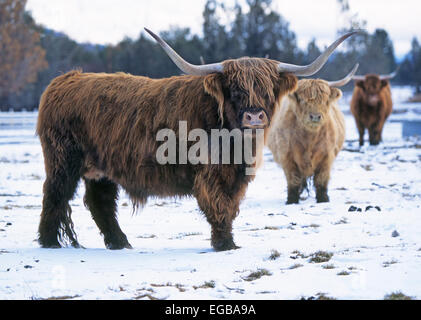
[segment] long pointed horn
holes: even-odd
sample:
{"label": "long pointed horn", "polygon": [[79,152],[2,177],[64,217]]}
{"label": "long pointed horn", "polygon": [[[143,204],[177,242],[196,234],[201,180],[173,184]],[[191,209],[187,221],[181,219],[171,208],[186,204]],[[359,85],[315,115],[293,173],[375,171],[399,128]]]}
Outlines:
{"label": "long pointed horn", "polygon": [[359,66],[359,64],[357,63],[349,74],[344,78],[340,80],[334,81],[328,81],[328,85],[332,87],[341,87],[346,85],[352,78],[356,72]]}
{"label": "long pointed horn", "polygon": [[354,31],[344,35],[338,39],[327,48],[314,62],[309,65],[303,66],[294,65],[280,62],[279,65],[279,72],[287,72],[292,73],[298,76],[310,76],[318,72],[323,66],[327,61],[330,56],[339,45],[345,40],[359,31]]}
{"label": "long pointed horn", "polygon": [[380,80],[389,80],[395,77],[399,69],[399,66],[395,71],[387,75],[379,75]]}
{"label": "long pointed horn", "polygon": [[165,41],[148,29],[144,28],[159,44],[167,54],[170,58],[177,66],[181,71],[187,74],[194,75],[206,75],[212,73],[221,72],[223,71],[223,67],[221,63],[208,64],[202,65],[194,65],[189,63],[179,56]]}

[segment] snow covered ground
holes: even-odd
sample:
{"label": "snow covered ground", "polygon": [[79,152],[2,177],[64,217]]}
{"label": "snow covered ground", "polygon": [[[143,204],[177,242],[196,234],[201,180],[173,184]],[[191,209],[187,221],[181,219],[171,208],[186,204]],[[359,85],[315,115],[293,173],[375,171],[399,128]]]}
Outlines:
{"label": "snow covered ground", "polygon": [[[357,133],[352,117],[347,114],[347,140],[334,165],[329,192],[331,203],[317,204],[313,190],[297,205],[286,206],[286,183],[282,170],[273,162],[271,153],[266,148],[264,165],[249,188],[234,226],[234,238],[240,249],[226,252],[214,252],[210,246],[210,227],[199,211],[194,198],[178,200],[170,199],[151,199],[146,207],[133,216],[131,205],[126,195],[121,191],[119,203],[119,222],[134,249],[117,251],[106,250],[98,230],[82,202],[84,190],[82,183],[72,204],[75,227],[80,242],[86,249],[40,249],[36,240],[42,197],[42,184],[45,176],[41,148],[34,132],[36,113],[0,113],[0,299],[46,299],[51,298],[74,299],[296,299],[317,297],[322,295],[338,299],[381,299],[393,292],[400,292],[419,300],[421,295],[421,140],[415,137],[402,137],[402,126],[400,122],[389,121],[385,127],[383,143],[379,146],[358,148]],[[421,109],[419,104],[405,104],[395,101],[395,110],[405,110],[393,117]],[[346,96],[342,103],[344,112],[348,109]],[[395,94],[405,95],[403,89]]]}

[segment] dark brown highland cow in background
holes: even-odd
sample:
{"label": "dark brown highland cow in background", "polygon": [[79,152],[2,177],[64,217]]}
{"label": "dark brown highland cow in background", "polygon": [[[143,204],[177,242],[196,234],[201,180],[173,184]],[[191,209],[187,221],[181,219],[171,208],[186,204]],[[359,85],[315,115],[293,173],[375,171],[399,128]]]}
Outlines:
{"label": "dark brown highland cow in background", "polygon": [[364,134],[366,129],[368,129],[370,145],[378,145],[382,139],[382,134],[384,123],[392,111],[392,99],[389,81],[391,79],[397,74],[395,72],[389,75],[382,75],[368,74],[364,76],[354,76],[352,80],[355,80],[355,87],[351,103],[351,111],[354,116],[359,135],[359,143],[361,147],[364,143]]}
{"label": "dark brown highland cow in background", "polygon": [[348,34],[340,38],[309,66],[295,66],[267,59],[251,58],[242,58],[209,65],[195,66],[186,62],[157,36],[148,31],[160,44],[171,58],[186,75],[162,79],[154,79],[120,73],[114,74],[96,74],[73,71],[58,77],[48,86],[41,98],[37,128],[44,154],[46,173],[43,204],[39,229],[39,242],[42,247],[60,247],[66,239],[74,246],[78,246],[71,219],[69,201],[73,196],[80,178],[84,179],[86,186],[85,202],[102,234],[107,248],[118,249],[131,247],[116,218],[116,202],[119,184],[137,205],[145,204],[149,196],[168,197],[194,195],[212,228],[211,243],[216,250],[226,250],[235,248],[232,233],[232,223],[239,211],[239,205],[253,176],[246,175],[247,164],[159,164],[156,158],[157,150],[162,143],[156,141],[157,132],[165,127],[178,133],[179,121],[186,120],[188,130],[200,128],[210,133],[212,129],[268,128],[279,100],[286,94],[295,89],[297,80],[294,74],[304,76],[313,74],[321,68],[335,48],[353,33]]}

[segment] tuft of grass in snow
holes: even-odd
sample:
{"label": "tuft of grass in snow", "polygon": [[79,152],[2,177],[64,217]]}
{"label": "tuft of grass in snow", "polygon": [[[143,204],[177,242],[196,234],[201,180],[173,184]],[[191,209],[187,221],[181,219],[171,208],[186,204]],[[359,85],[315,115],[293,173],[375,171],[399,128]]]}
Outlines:
{"label": "tuft of grass in snow", "polygon": [[29,180],[41,180],[42,178],[40,175],[36,174],[30,174],[28,177]]}
{"label": "tuft of grass in snow", "polygon": [[290,270],[295,269],[302,267],[303,267],[303,265],[298,263],[297,263],[289,267],[289,269],[292,269]]}
{"label": "tuft of grass in snow", "polygon": [[177,235],[170,238],[169,239],[171,240],[182,239],[186,237],[202,235],[202,233],[200,232],[186,232],[184,233],[180,233]]}
{"label": "tuft of grass in snow", "polygon": [[312,254],[311,253],[311,257],[309,261],[311,263],[319,263],[328,262],[331,258],[333,255],[334,254],[329,252],[323,251],[318,251]]}
{"label": "tuft of grass in snow", "polygon": [[383,267],[385,267],[385,268],[390,266],[391,265],[398,263],[398,261],[394,259],[391,259],[393,260],[383,262]]}
{"label": "tuft of grass in snow", "polygon": [[317,296],[311,296],[307,298],[306,297],[302,297],[301,300],[337,300],[336,298],[330,297],[325,294],[327,293],[325,293],[320,292],[315,295]]}
{"label": "tuft of grass in snow", "polygon": [[335,225],[343,224],[347,224],[349,223],[346,217],[344,217],[339,220],[333,223]]}
{"label": "tuft of grass in snow", "polygon": [[274,226],[265,226],[265,228],[263,229],[268,230],[278,230],[281,228]]}
{"label": "tuft of grass in snow", "polygon": [[44,298],[34,298],[34,300],[69,300],[81,297],[80,295],[69,296],[67,295],[65,296],[60,296]]}
{"label": "tuft of grass in snow", "polygon": [[343,276],[352,274],[350,272],[343,270],[345,271],[342,271],[336,274],[339,276]]}
{"label": "tuft of grass in snow", "polygon": [[307,225],[302,226],[302,228],[319,228],[320,226],[320,225],[312,223],[313,224]]}
{"label": "tuft of grass in snow", "polygon": [[152,234],[148,234],[146,235],[140,235],[136,237],[138,238],[145,239],[149,239],[156,238],[156,235]]}
{"label": "tuft of grass in snow", "polygon": [[274,248],[271,252],[270,257],[269,255],[269,260],[275,260],[280,257],[280,253],[276,250]]}
{"label": "tuft of grass in snow", "polygon": [[266,269],[259,269],[256,271],[251,273],[245,278],[243,278],[243,280],[248,281],[253,281],[258,279],[262,277],[263,276],[271,276],[272,274],[271,272]]}
{"label": "tuft of grass in snow", "polygon": [[297,259],[299,258],[304,259],[308,257],[309,256],[302,253],[298,250],[294,250],[291,254],[293,254],[289,257],[292,259]]}
{"label": "tuft of grass in snow", "polygon": [[326,264],[321,266],[323,267],[321,268],[326,269],[335,269],[336,268],[334,264]]}
{"label": "tuft of grass in snow", "polygon": [[373,165],[369,164],[363,164],[359,165],[362,166],[360,167],[367,171],[373,171]]}
{"label": "tuft of grass in snow", "polygon": [[214,280],[210,280],[212,281],[207,281],[202,284],[202,285],[198,286],[194,286],[192,287],[196,290],[202,288],[202,289],[215,288],[216,285]]}
{"label": "tuft of grass in snow", "polygon": [[153,287],[173,287],[177,288],[180,292],[185,292],[186,290],[182,284],[176,284],[174,285],[170,282],[169,282],[165,284],[149,284]]}
{"label": "tuft of grass in snow", "polygon": [[413,300],[413,297],[408,296],[399,291],[398,292],[394,292],[390,294],[388,294],[384,296],[384,300]]}
{"label": "tuft of grass in snow", "polygon": [[144,294],[142,294],[135,297],[132,299],[139,300],[144,298],[148,298],[150,300],[160,300],[160,299],[155,297],[148,293]]}
{"label": "tuft of grass in snow", "polygon": [[327,296],[325,293],[318,293],[317,296],[317,300],[337,300],[336,298]]}

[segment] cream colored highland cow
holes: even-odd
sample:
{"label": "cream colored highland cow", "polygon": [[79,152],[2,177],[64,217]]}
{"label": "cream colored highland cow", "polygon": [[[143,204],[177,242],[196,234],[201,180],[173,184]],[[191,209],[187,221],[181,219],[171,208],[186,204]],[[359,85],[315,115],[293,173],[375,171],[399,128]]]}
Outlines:
{"label": "cream colored highland cow", "polygon": [[313,79],[299,80],[296,91],[284,97],[279,111],[275,114],[267,142],[268,147],[272,151],[274,159],[283,169],[287,180],[288,189],[287,204],[298,203],[300,195],[307,186],[307,180],[313,176],[317,202],[329,202],[328,185],[332,164],[342,147],[345,137],[345,124],[344,117],[337,104],[342,95],[341,90],[337,88],[349,82],[358,68],[358,63],[349,75],[342,80],[331,82],[319,79]]}

